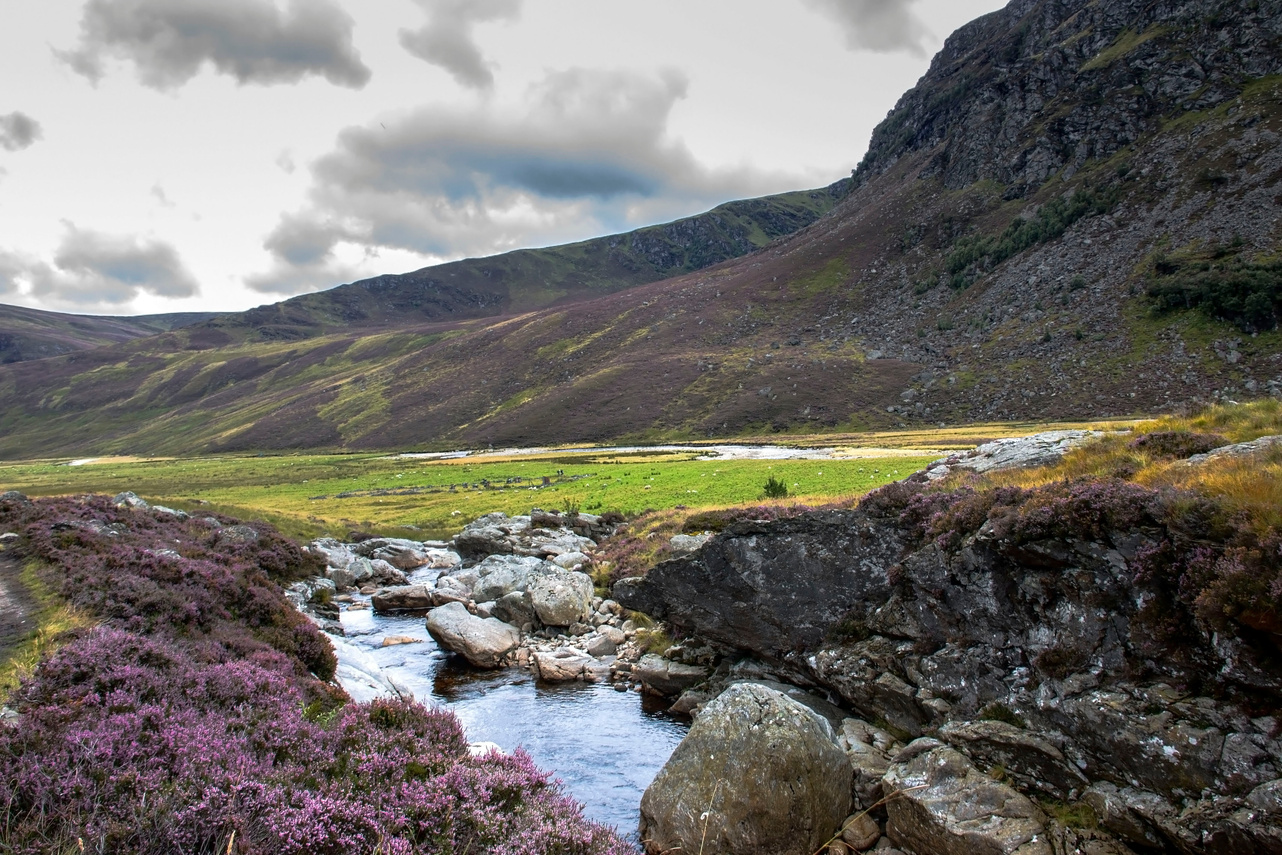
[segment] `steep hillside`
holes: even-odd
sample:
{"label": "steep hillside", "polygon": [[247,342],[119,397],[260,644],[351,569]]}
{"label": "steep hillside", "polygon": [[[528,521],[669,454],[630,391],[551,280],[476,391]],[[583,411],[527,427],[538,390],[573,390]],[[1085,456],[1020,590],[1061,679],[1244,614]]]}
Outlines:
{"label": "steep hillside", "polygon": [[[726,203],[706,213],[657,226],[569,245],[515,251],[487,258],[462,260],[396,275],[385,275],[220,318],[207,326],[231,334],[227,341],[249,337],[259,340],[297,339],[332,331],[500,316],[590,298],[700,269],[725,260],[737,258],[808,225],[832,209],[851,186],[848,178],[825,188]],[[224,341],[216,332],[202,332],[205,341]]]}
{"label": "steep hillside", "polygon": [[247,334],[217,349],[212,326],[74,357],[0,370],[0,453],[8,457],[75,451],[180,451],[330,447],[365,448],[599,440],[1011,418],[1083,418],[1169,410],[1198,402],[1282,392],[1282,341],[1275,324],[1282,304],[1277,207],[1282,198],[1282,0],[1171,2],[1164,0],[1019,0],[959,31],[878,130],[851,192],[831,215],[761,251],[661,282],[517,315],[385,328],[370,336],[337,323],[306,341],[264,343]]}
{"label": "steep hillside", "polygon": [[0,364],[43,358],[155,335],[162,332],[203,322],[215,317],[214,313],[180,313],[127,317],[89,316],[56,313],[0,304]]}

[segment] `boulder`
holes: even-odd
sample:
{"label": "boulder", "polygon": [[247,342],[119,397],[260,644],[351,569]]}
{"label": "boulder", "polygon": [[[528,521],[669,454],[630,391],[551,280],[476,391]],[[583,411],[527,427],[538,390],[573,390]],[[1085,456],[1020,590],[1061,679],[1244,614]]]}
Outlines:
{"label": "boulder", "polygon": [[139,510],[147,510],[151,508],[151,504],[142,499],[134,493],[129,491],[125,491],[115,495],[112,500],[116,507],[123,509],[127,508]]}
{"label": "boulder", "polygon": [[370,598],[374,611],[382,613],[413,611],[425,611],[440,605],[434,596],[436,592],[424,585],[414,585],[386,588],[381,589]]}
{"label": "boulder", "polygon": [[1096,437],[1104,436],[1102,432],[1083,430],[1061,430],[1045,432],[1029,436],[1003,439],[981,445],[971,451],[933,462],[927,470],[928,478],[942,468],[947,475],[947,470],[962,469],[980,473],[993,471],[1053,465],[1058,462],[1071,450]]}
{"label": "boulder", "polygon": [[609,638],[599,634],[589,638],[586,648],[586,652],[593,657],[613,656],[617,651],[617,644]]}
{"label": "boulder", "polygon": [[623,644],[626,640],[626,634],[620,629],[616,627],[607,625],[598,626],[596,631],[600,636],[609,640],[617,646]]}
{"label": "boulder", "polygon": [[171,516],[184,521],[191,517],[188,513],[179,509],[175,509],[164,506],[154,505],[150,508],[155,513],[164,516]]}
{"label": "boulder", "polygon": [[473,568],[479,577],[473,587],[473,597],[480,601],[497,601],[508,594],[517,591],[525,591],[529,588],[532,574],[542,567],[543,563],[540,559],[530,556],[489,556]]}
{"label": "boulder", "polygon": [[516,647],[521,639],[519,630],[495,618],[483,619],[471,614],[463,603],[454,602],[432,609],[427,617],[427,629],[440,646],[463,656],[473,665],[483,668],[496,668],[500,666],[502,657]]}
{"label": "boulder", "polygon": [[336,589],[341,590],[350,590],[356,588],[356,581],[354,576],[351,571],[345,568],[339,568],[330,566],[326,569],[325,576],[335,583]]}
{"label": "boulder", "polygon": [[15,490],[8,490],[0,494],[0,503],[11,503],[21,505],[32,505],[31,500],[24,494]]}
{"label": "boulder", "polygon": [[564,627],[588,618],[592,612],[592,600],[594,588],[591,578],[580,572],[566,570],[551,564],[545,564],[540,572],[531,575],[528,589],[533,607],[540,621],[547,626]]}
{"label": "boulder", "polygon": [[704,852],[728,855],[809,855],[822,847],[837,830],[849,809],[849,766],[826,721],[785,695],[763,686],[738,683],[710,702],[642,797],[640,834],[647,853]]}
{"label": "boulder", "polygon": [[494,605],[494,616],[514,626],[523,627],[527,625],[536,625],[538,620],[528,592],[522,591],[514,591],[497,600]]}
{"label": "boulder", "polygon": [[420,543],[409,541],[385,539],[377,539],[370,542],[384,541],[381,545],[368,553],[368,557],[385,561],[397,569],[404,571],[413,570],[426,565],[431,561],[430,556]]}
{"label": "boulder", "polygon": [[590,563],[591,559],[584,553],[575,551],[558,555],[551,559],[551,562],[557,566],[570,570],[576,569]]}
{"label": "boulder", "polygon": [[947,855],[1054,855],[1047,836],[1046,817],[1029,799],[1008,786],[982,773],[961,753],[933,739],[923,738],[911,743],[895,759],[882,782],[888,798],[886,806],[888,815],[887,834],[894,845],[904,850]]}
{"label": "boulder", "polygon": [[219,542],[227,543],[244,544],[256,543],[260,538],[259,532],[249,525],[239,524],[218,529],[217,535]]}
{"label": "boulder", "polygon": [[657,693],[667,696],[676,696],[710,677],[711,671],[708,667],[688,665],[668,660],[656,654],[646,654],[635,664],[632,671],[633,675],[647,687]]}
{"label": "boulder", "polygon": [[540,651],[533,654],[539,678],[546,681],[559,682],[581,680],[584,676],[585,668],[594,663],[593,657],[571,647],[563,647],[552,651]]}

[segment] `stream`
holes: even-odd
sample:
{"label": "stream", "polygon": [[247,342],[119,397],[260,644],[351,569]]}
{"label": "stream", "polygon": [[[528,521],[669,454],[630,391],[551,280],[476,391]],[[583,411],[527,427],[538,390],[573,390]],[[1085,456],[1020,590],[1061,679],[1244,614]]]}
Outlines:
{"label": "stream", "polygon": [[[618,692],[609,684],[575,683],[543,684],[525,669],[478,670],[460,658],[440,649],[427,633],[424,617],[387,615],[344,608],[341,618],[347,641],[374,660],[396,686],[412,691],[418,701],[450,710],[463,722],[469,742],[494,742],[506,752],[522,747],[538,765],[562,781],[568,793],[584,805],[586,817],[614,827],[622,835],[636,844],[640,797],[686,733],[688,724],[666,714],[667,703],[632,692]],[[420,640],[382,648],[384,638],[398,636]],[[353,600],[368,602],[368,597],[353,594]]]}

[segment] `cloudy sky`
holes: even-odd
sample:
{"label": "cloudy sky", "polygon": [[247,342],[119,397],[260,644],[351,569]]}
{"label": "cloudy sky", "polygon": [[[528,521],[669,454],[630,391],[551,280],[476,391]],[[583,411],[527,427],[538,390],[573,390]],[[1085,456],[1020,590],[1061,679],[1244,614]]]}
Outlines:
{"label": "cloudy sky", "polygon": [[849,173],[865,151],[871,129],[923,72],[946,35],[965,22],[1002,6],[1001,0],[166,0],[0,0],[0,302],[82,313],[125,314],[193,310],[237,310],[380,273],[406,271],[447,260],[582,239],[693,214],[730,199],[825,185]]}

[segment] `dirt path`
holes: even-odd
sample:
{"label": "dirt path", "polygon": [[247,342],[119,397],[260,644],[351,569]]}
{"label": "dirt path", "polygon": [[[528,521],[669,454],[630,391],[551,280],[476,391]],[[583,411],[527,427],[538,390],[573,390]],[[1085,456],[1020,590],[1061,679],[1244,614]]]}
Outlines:
{"label": "dirt path", "polygon": [[4,660],[35,626],[33,615],[35,611],[35,604],[21,583],[20,576],[22,566],[17,557],[9,553],[0,553],[0,660]]}

